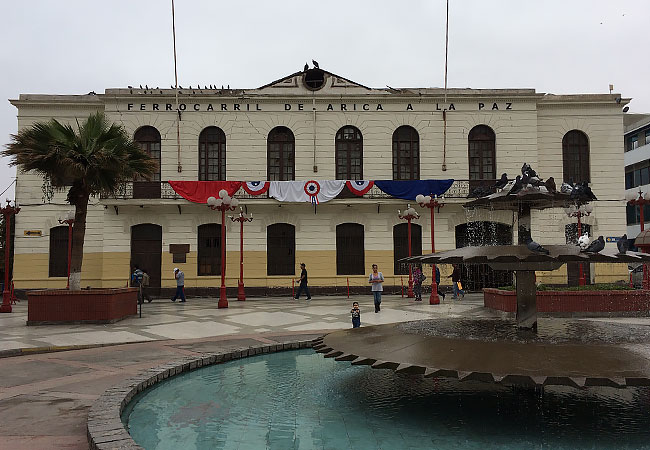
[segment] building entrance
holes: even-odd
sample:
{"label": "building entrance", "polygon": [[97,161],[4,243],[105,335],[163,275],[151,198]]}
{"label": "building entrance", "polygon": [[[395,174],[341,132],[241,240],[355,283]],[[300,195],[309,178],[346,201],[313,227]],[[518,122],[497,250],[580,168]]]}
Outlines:
{"label": "building entrance", "polygon": [[131,270],[136,264],[150,276],[150,282],[148,290],[151,295],[160,296],[161,280],[161,264],[162,242],[162,227],[154,224],[140,224],[131,227]]}

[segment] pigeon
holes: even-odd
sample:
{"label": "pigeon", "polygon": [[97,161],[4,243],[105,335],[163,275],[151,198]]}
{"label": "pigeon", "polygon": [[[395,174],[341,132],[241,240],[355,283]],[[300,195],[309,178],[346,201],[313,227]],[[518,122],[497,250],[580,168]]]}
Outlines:
{"label": "pigeon", "polygon": [[537,177],[537,175],[536,171],[532,169],[532,168],[529,164],[525,163],[524,163],[521,169],[521,172],[523,176],[528,175],[530,178]]}
{"label": "pigeon", "polygon": [[488,187],[482,186],[477,186],[468,194],[467,198],[480,198],[486,196],[491,195],[491,191]]}
{"label": "pigeon", "polygon": [[148,90],[149,88],[148,89],[148,85],[145,84],[145,89]]}
{"label": "pigeon", "polygon": [[527,188],[530,183],[531,177],[526,172],[521,178],[522,188],[525,189]]}
{"label": "pigeon", "polygon": [[142,89],[142,85],[139,85],[139,88]]}
{"label": "pigeon", "polygon": [[500,179],[496,181],[496,182],[493,187],[496,189],[502,190],[508,183],[507,173],[503,173]]}
{"label": "pigeon", "polygon": [[571,193],[573,190],[573,186],[570,184],[566,182],[563,182],[560,189],[560,192],[566,194],[571,194]]}
{"label": "pigeon", "polygon": [[582,188],[583,194],[587,199],[592,200],[597,200],[597,198],[594,194],[589,186],[587,181],[583,181],[582,184]]}
{"label": "pigeon", "polygon": [[134,87],[130,85],[126,87],[130,88],[128,89],[132,89]]}
{"label": "pigeon", "polygon": [[578,244],[582,250],[586,249],[589,245],[590,241],[589,235],[586,231],[583,235],[578,238]]}
{"label": "pigeon", "polygon": [[581,252],[597,253],[601,251],[605,248],[605,242],[603,236],[599,236],[598,239],[594,240],[588,247],[580,251],[583,251]]}
{"label": "pigeon", "polygon": [[539,244],[535,242],[529,237],[527,237],[525,241],[525,243],[528,249],[533,252],[548,255],[550,252]]}
{"label": "pigeon", "polygon": [[618,254],[624,254],[628,251],[629,247],[629,244],[626,233],[617,241]]}
{"label": "pigeon", "polygon": [[304,67],[304,71],[306,72],[309,68],[308,64],[306,63]]}
{"label": "pigeon", "polygon": [[513,185],[509,192],[509,194],[515,194],[519,192],[523,187],[523,184],[520,176],[518,174]]}
{"label": "pigeon", "polygon": [[545,185],[544,181],[539,178],[535,176],[536,177],[531,177],[529,181],[529,184],[536,187],[544,186]]}
{"label": "pigeon", "polygon": [[312,62],[315,68],[318,69],[319,69],[319,65],[317,61],[313,60],[312,61]]}
{"label": "pigeon", "polygon": [[547,191],[551,193],[555,193],[556,191],[556,185],[553,177],[549,177],[544,183],[545,188],[546,186]]}

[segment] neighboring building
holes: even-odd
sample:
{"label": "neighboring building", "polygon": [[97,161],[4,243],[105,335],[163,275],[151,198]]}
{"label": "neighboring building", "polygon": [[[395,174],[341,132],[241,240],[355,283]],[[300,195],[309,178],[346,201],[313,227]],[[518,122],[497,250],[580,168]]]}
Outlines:
{"label": "neighboring building", "polygon": [[[88,213],[82,286],[124,286],[133,262],[149,270],[152,286],[173,287],[172,268],[183,268],[187,290],[218,286],[220,266],[220,214],[177,196],[167,180],[378,180],[455,179],[444,206],[436,216],[435,243],[438,251],[466,245],[511,243],[517,239],[513,213],[500,211],[466,210],[461,207],[471,186],[492,182],[505,171],[513,179],[526,161],[544,178],[553,176],[559,186],[563,180],[588,180],[600,201],[594,202],[594,213],[584,219],[593,235],[619,236],[625,233],[622,171],[623,105],[628,101],[616,94],[556,95],[537,93],[532,89],[449,89],[445,100],[440,88],[372,89],[320,69],[298,72],[257,89],[180,89],[177,115],[174,89],[109,89],[99,95],[22,95],[11,103],[18,108],[18,129],[52,118],[71,123],[96,111],[104,111],[109,119],[123,125],[158,162],[159,169],[153,181],[128,183],[116,198],[92,198]],[[290,289],[301,261],[307,263],[310,285],[332,288],[350,286],[366,289],[371,263],[377,263],[387,279],[386,286],[398,286],[409,277],[396,261],[408,253],[406,224],[396,214],[409,203],[386,195],[375,187],[361,198],[344,192],[332,201],[318,205],[282,203],[264,196],[254,197],[240,190],[237,196],[256,220],[245,226],[245,282],[249,290]],[[14,280],[17,288],[65,287],[67,235],[57,221],[69,209],[63,192],[53,192],[44,178],[19,171],[15,197],[24,209],[18,214]],[[533,213],[533,239],[543,244],[560,244],[575,238],[571,220],[560,208]],[[235,287],[239,272],[239,227],[227,224],[227,286]],[[429,211],[421,209],[422,218],[413,222],[413,254],[431,249]],[[509,274],[495,273],[486,267],[473,267],[466,278],[471,287],[510,283]],[[592,268],[590,277],[599,283],[627,279],[626,265],[600,264]],[[565,266],[557,271],[538,273],[538,281],[561,284],[568,280]],[[171,255],[170,248],[188,248],[190,253]]]}
{"label": "neighboring building", "polygon": [[[640,189],[643,193],[650,191],[650,114],[624,114],[624,152],[626,197],[632,193],[637,196]],[[640,206],[627,205],[627,237],[633,241],[640,232]],[[650,222],[650,205],[645,205],[644,210],[644,223]]]}

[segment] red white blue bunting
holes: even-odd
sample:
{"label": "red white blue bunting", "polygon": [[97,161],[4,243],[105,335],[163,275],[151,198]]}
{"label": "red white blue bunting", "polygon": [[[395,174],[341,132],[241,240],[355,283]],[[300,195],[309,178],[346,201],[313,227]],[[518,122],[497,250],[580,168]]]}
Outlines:
{"label": "red white blue bunting", "polygon": [[270,181],[269,196],[281,202],[306,202],[316,204],[324,203],[335,198],[342,191],[345,184],[344,180],[312,180],[308,181]]}
{"label": "red white blue bunting", "polygon": [[363,180],[346,180],[346,185],[350,191],[354,194],[358,196],[362,196],[365,194],[373,187],[374,183],[373,181]]}
{"label": "red white blue bunting", "polygon": [[242,186],[247,193],[255,196],[263,194],[267,192],[271,183],[267,181],[251,181],[249,182],[243,182]]}

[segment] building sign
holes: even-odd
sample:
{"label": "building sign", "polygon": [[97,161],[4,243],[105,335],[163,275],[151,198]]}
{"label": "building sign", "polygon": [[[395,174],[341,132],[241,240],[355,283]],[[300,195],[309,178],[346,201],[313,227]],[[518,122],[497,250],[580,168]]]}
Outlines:
{"label": "building sign", "polygon": [[612,237],[608,236],[606,239],[606,242],[609,243],[617,242],[622,238],[618,237]]}
{"label": "building sign", "polygon": [[38,237],[42,236],[42,230],[24,230],[24,236],[33,237]]}
{"label": "building sign", "polygon": [[[453,103],[413,103],[401,104],[363,103],[332,103],[316,105],[301,103],[268,104],[252,103],[178,103],[178,109],[182,112],[188,111],[201,112],[244,112],[267,111],[313,111],[313,107],[317,111],[359,112],[370,111],[381,111],[388,110],[396,112],[405,111],[421,112],[440,111],[455,111],[457,106]],[[144,111],[149,112],[176,111],[175,103],[127,103],[127,111],[136,112]],[[474,111],[498,111],[513,110],[513,102],[505,102],[485,101],[470,104],[468,110],[463,103],[463,110]]]}

